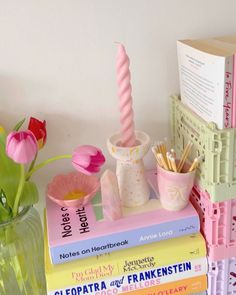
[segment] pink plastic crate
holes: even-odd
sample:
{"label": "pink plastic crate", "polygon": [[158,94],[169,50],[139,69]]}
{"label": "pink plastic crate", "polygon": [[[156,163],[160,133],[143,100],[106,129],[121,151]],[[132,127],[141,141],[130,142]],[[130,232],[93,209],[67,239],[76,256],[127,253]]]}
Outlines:
{"label": "pink plastic crate", "polygon": [[236,199],[215,203],[211,203],[209,194],[201,189],[195,185],[192,191],[191,196],[191,201],[193,205],[199,214],[201,227],[201,231],[205,238],[207,243],[208,255],[211,260],[220,260],[225,259],[236,256]]}
{"label": "pink plastic crate", "polygon": [[231,295],[236,294],[236,257],[232,258],[218,261],[212,261],[208,259],[209,268],[208,273],[208,289],[207,294],[210,295]]}

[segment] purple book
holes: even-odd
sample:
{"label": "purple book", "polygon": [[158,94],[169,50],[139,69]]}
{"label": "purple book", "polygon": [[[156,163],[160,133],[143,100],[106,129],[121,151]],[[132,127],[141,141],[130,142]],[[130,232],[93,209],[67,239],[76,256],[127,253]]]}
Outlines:
{"label": "purple book", "polygon": [[100,193],[97,194],[90,204],[83,207],[74,208],[62,207],[54,203],[48,198],[46,201],[46,212],[48,232],[49,248],[52,264],[58,264],[77,259],[80,259],[105,253],[110,252],[167,239],[169,239],[198,232],[200,227],[198,214],[190,203],[183,211],[175,212],[167,211],[162,208],[156,192],[156,179],[155,170],[147,172],[149,181],[154,190],[150,197],[149,201],[144,205],[136,208],[128,208],[122,207],[123,218],[113,221],[108,221],[103,218],[103,214]]}

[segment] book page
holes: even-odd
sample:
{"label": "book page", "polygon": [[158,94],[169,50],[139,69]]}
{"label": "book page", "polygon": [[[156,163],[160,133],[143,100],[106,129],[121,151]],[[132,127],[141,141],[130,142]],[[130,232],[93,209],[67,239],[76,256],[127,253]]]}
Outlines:
{"label": "book page", "polygon": [[196,113],[208,122],[215,122],[220,129],[224,128],[225,121],[224,98],[226,74],[225,70],[227,66],[226,63],[230,64],[230,57],[226,57],[218,56],[206,53],[178,41],[178,54],[179,70],[181,93],[181,100]]}

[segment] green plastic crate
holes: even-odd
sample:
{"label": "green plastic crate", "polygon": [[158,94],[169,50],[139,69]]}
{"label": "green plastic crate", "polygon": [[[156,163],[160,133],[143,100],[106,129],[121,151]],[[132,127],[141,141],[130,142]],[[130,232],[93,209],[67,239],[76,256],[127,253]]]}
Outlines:
{"label": "green plastic crate", "polygon": [[197,170],[197,179],[201,187],[209,193],[212,202],[217,202],[236,198],[236,153],[235,149],[236,141],[236,128],[234,128],[219,130],[214,123],[207,123],[183,104],[178,96],[171,96],[171,117],[172,143],[178,155],[182,154],[184,146],[191,140],[194,144],[188,159],[191,163],[195,157],[199,155],[203,155],[203,161]]}

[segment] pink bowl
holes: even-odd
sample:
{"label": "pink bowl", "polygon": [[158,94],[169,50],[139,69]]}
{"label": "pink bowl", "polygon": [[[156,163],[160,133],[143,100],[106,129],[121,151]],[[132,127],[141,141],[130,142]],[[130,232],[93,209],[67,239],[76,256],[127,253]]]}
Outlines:
{"label": "pink bowl", "polygon": [[[66,175],[60,174],[54,177],[52,181],[48,184],[47,189],[47,196],[54,202],[61,206],[72,207],[77,207],[82,205],[86,205],[94,196],[98,190],[100,186],[99,180],[96,176],[92,175],[89,176],[79,172],[72,172]],[[69,199],[65,199],[66,196],[74,195],[78,194],[78,192],[84,192],[83,196],[76,198]]]}

